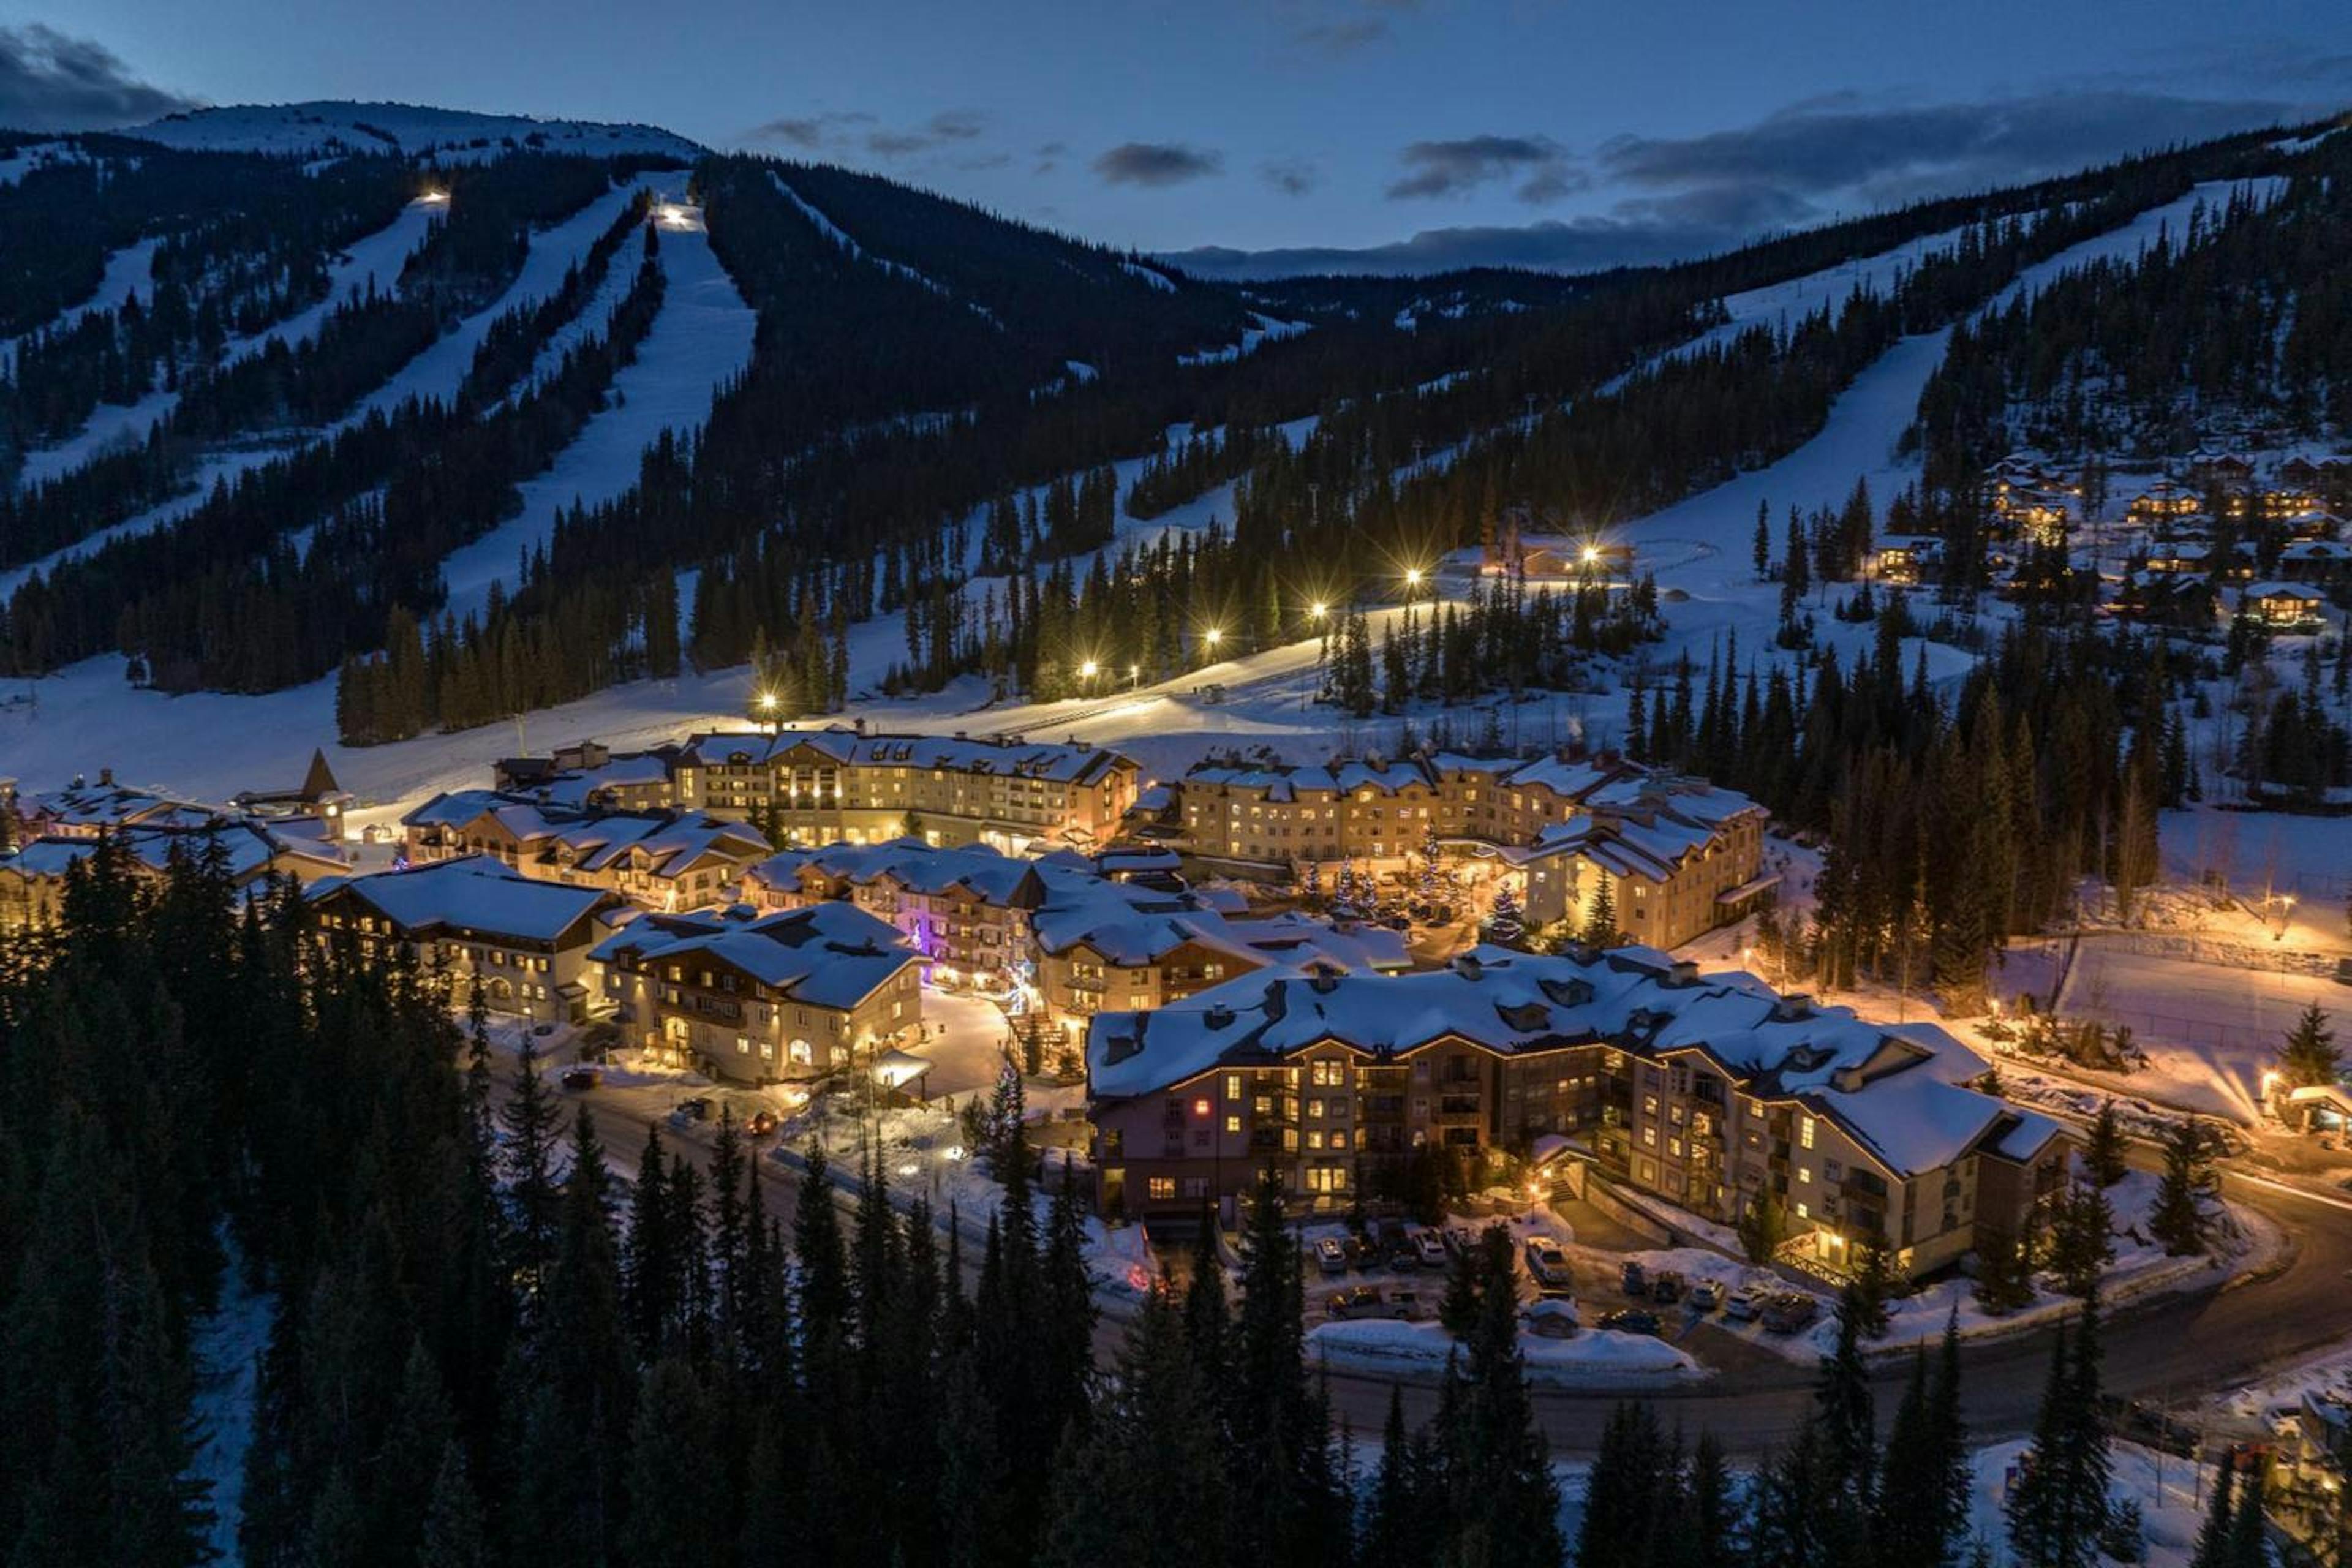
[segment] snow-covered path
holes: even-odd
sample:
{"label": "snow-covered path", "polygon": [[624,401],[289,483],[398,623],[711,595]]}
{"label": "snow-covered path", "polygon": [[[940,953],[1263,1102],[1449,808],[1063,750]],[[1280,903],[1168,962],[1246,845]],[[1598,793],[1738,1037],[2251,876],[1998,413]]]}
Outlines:
{"label": "snow-covered path", "polygon": [[[314,338],[332,310],[346,298],[368,289],[389,289],[397,279],[408,256],[423,239],[430,224],[445,210],[441,203],[422,198],[408,204],[389,226],[354,243],[330,268],[330,289],[319,302],[257,333],[233,342],[225,352],[224,363],[233,363],[279,342],[297,346]],[[56,444],[28,453],[19,478],[19,486],[27,487],[65,474],[113,446],[143,440],[150,427],[176,405],[177,394],[158,390],[131,405],[100,405],[77,433]]]}
{"label": "snow-covered path", "polygon": [[520,552],[547,539],[558,511],[577,500],[592,506],[623,493],[638,477],[640,454],[666,429],[687,431],[703,423],[718,388],[749,363],[756,319],[711,249],[698,213],[680,207],[678,216],[662,219],[659,253],[667,281],[663,304],[634,362],[615,376],[606,409],[593,416],[546,472],[522,484],[521,512],[487,535],[453,552],[443,564],[450,612],[461,619],[483,607],[492,583],[512,576]]}
{"label": "snow-covered path", "polygon": [[[159,241],[152,237],[109,253],[99,286],[92,295],[62,311],[46,326],[60,331],[71,330],[91,312],[114,310],[135,291],[145,293],[151,282],[153,256]],[[16,350],[31,332],[0,342],[0,374],[13,374]]]}

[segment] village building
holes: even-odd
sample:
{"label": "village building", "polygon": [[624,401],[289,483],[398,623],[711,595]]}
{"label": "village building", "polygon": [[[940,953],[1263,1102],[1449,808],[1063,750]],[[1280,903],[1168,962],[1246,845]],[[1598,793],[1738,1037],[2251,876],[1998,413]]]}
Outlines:
{"label": "village building", "polygon": [[2325,626],[2326,595],[2314,587],[2292,582],[2267,581],[2249,584],[2241,594],[2241,609],[2275,632],[2315,632]]}
{"label": "village building", "polygon": [[215,857],[232,887],[242,894],[276,876],[305,884],[349,873],[339,842],[300,831],[287,831],[284,824],[245,818],[213,817],[197,824],[153,821],[97,834],[58,833],[34,838],[0,856],[0,931],[47,929],[58,921],[68,869],[97,853],[105,836],[123,849],[126,866],[135,874],[161,879],[175,857]]}
{"label": "village building", "polygon": [[940,847],[980,843],[1013,854],[1056,847],[1089,849],[1108,844],[1137,794],[1138,764],[1116,752],[1078,744],[1031,742],[1003,736],[979,739],[866,733],[860,729],[835,727],[817,730],[716,733],[690,737],[671,767],[675,799],[680,807],[760,820],[788,838],[807,842],[876,843],[910,835]]}
{"label": "village building", "polygon": [[590,995],[588,954],[625,900],[612,891],[529,878],[490,857],[475,855],[415,868],[320,881],[308,889],[321,942],[368,963],[413,963],[423,972],[447,976],[452,1005],[466,1005],[478,994],[489,1011],[549,1023],[585,1021]]}
{"label": "village building", "polygon": [[355,798],[340,785],[321,749],[315,749],[302,783],[293,789],[245,791],[235,797],[234,805],[242,814],[269,819],[309,819],[319,824],[318,834],[330,837],[341,837],[344,817]]}
{"label": "village building", "polygon": [[744,822],[696,812],[603,810],[552,805],[510,793],[472,789],[440,795],[403,816],[404,860],[419,865],[467,855],[489,855],[527,877],[618,892],[651,909],[683,910],[731,898],[746,867],[767,856],[772,847],[762,835]]}
{"label": "village building", "polygon": [[1108,1213],[1182,1220],[1213,1204],[1229,1223],[1244,1194],[1269,1171],[1308,1209],[1338,1210],[1414,1156],[1482,1164],[1491,1152],[1553,1155],[1720,1222],[1766,1205],[1785,1222],[1790,1254],[1832,1270],[1851,1267],[1857,1244],[1882,1244],[1898,1272],[1915,1278],[1954,1264],[1990,1230],[2014,1236],[2063,1183],[2067,1142],[2056,1123],[1967,1087],[1987,1064],[1956,1038],[1930,1025],[1891,1027],[1779,993],[1747,973],[1706,974],[1648,947],[1538,956],[1481,947],[1444,970],[1393,976],[1286,968],[1249,975],[1153,1010],[1107,1011],[1092,1024],[1087,1050],[1098,1201]]}
{"label": "village building", "polygon": [[1672,946],[1746,913],[1771,889],[1762,874],[1763,808],[1737,793],[1658,773],[1616,757],[1495,758],[1440,752],[1424,757],[1292,766],[1266,758],[1204,762],[1174,785],[1180,843],[1187,854],[1210,863],[1291,868],[1350,864],[1398,867],[1433,847],[1494,862],[1502,877],[1516,881],[1535,925],[1583,921],[1604,877],[1618,889],[1618,920],[1635,939]]}
{"label": "village building", "polygon": [[809,1079],[866,1062],[920,1034],[920,958],[886,922],[849,904],[835,901],[761,914],[745,906],[681,915],[645,914],[602,940],[591,953],[594,1010],[620,1026],[625,1039],[669,1065],[696,1068],[727,1081],[755,1085]]}

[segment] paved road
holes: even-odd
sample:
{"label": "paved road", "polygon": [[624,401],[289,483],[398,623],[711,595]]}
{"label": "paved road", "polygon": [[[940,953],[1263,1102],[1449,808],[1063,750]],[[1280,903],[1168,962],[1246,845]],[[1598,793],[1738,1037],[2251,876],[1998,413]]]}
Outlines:
{"label": "paved road", "polygon": [[[2120,1310],[2107,1323],[2105,1381],[2110,1393],[2187,1405],[2196,1398],[2239,1387],[2282,1365],[2344,1345],[2352,1334],[2352,1205],[2225,1174],[2225,1190],[2232,1201],[2262,1212],[2286,1234],[2290,1253],[2273,1271],[2232,1286],[2160,1297]],[[1704,1354],[1721,1370],[1704,1384],[1642,1392],[1690,1435],[1711,1429],[1736,1458],[1757,1456],[1789,1439],[1811,1405],[1811,1371],[1711,1332]],[[1964,1401],[1971,1435],[1980,1441],[2016,1436],[2030,1430],[2046,1375],[2051,1333],[2043,1331],[1970,1343],[1964,1352]],[[1625,1393],[1538,1388],[1533,1399],[1556,1456],[1592,1453],[1610,1412]],[[1328,1381],[1335,1407],[1360,1432],[1376,1432],[1385,1420],[1391,1384],[1382,1379],[1334,1373]],[[634,1157],[637,1137],[621,1135],[623,1124],[643,1130],[659,1112],[593,1090],[579,1098],[594,1103],[607,1146],[624,1160]],[[798,1195],[799,1174],[763,1156],[754,1164],[765,1181],[768,1212],[789,1220]],[[1879,1419],[1890,1420],[1908,1369],[1903,1357],[1890,1357],[1875,1376]],[[1403,1393],[1409,1416],[1423,1420],[1435,1407],[1433,1387],[1407,1383]],[[707,1166],[709,1144],[700,1137],[678,1134],[665,1139],[672,1151]],[[1107,1355],[1117,1347],[1124,1328],[1108,1313],[1097,1338]],[[1725,1343],[1749,1352],[1731,1356]]]}

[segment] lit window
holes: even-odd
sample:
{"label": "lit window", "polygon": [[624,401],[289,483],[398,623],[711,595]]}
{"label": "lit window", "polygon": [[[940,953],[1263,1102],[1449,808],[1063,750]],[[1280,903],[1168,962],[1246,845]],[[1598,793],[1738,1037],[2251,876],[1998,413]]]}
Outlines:
{"label": "lit window", "polygon": [[1194,1116],[1206,1118],[1212,1111],[1212,1103],[1206,1097],[1195,1099],[1192,1109]]}
{"label": "lit window", "polygon": [[1815,1123],[1813,1119],[1809,1116],[1801,1119],[1800,1131],[1800,1141],[1802,1147],[1809,1150],[1814,1147]]}

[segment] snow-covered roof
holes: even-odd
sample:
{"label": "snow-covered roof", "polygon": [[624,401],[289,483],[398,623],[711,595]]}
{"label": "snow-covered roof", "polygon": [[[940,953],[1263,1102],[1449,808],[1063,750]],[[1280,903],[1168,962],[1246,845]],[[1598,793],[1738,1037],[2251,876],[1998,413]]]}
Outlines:
{"label": "snow-covered roof", "polygon": [[590,873],[608,869],[625,860],[633,869],[655,876],[677,876],[712,854],[740,861],[765,853],[772,847],[763,835],[747,823],[701,813],[680,813],[659,810],[605,812],[565,806],[516,793],[475,789],[438,795],[403,816],[404,826],[446,827],[465,832],[494,822],[525,852],[543,862],[575,865]]}
{"label": "snow-covered roof", "polygon": [[1996,1131],[2014,1139],[2018,1114],[1998,1100],[1962,1086],[1986,1066],[1974,1051],[1935,1025],[1889,1026],[1775,992],[1759,977],[1740,971],[1706,974],[1653,948],[1633,947],[1544,957],[1482,946],[1446,969],[1389,976],[1284,967],[1242,977],[1153,1011],[1102,1013],[1091,1024],[1087,1055],[1093,1094],[1110,1100],[1159,1092],[1224,1067],[1271,1065],[1327,1041],[1385,1060],[1444,1043],[1465,1044],[1508,1056],[1602,1044],[1655,1059],[1677,1053],[1701,1054],[1750,1095],[1795,1099],[1839,1125],[1898,1175],[1942,1166]]}
{"label": "snow-covered roof", "polygon": [[405,869],[325,880],[313,885],[308,894],[314,901],[344,894],[362,901],[405,933],[419,934],[452,928],[489,935],[540,942],[558,942],[593,912],[618,902],[616,896],[603,890],[527,878],[488,857],[469,856]]}
{"label": "snow-covered roof", "polygon": [[680,765],[740,765],[784,759],[803,748],[838,765],[896,765],[1090,785],[1122,765],[1132,769],[1135,763],[1115,752],[1081,744],[904,734],[863,734],[845,727],[807,730],[784,729],[778,732],[727,731],[690,735],[677,759]]}
{"label": "snow-covered roof", "polygon": [[850,1010],[922,956],[902,943],[895,927],[845,902],[828,901],[755,918],[740,909],[680,915],[652,914],[639,918],[599,942],[591,952],[591,959],[631,969],[682,963],[696,959],[717,960],[796,1001],[836,1010]]}

